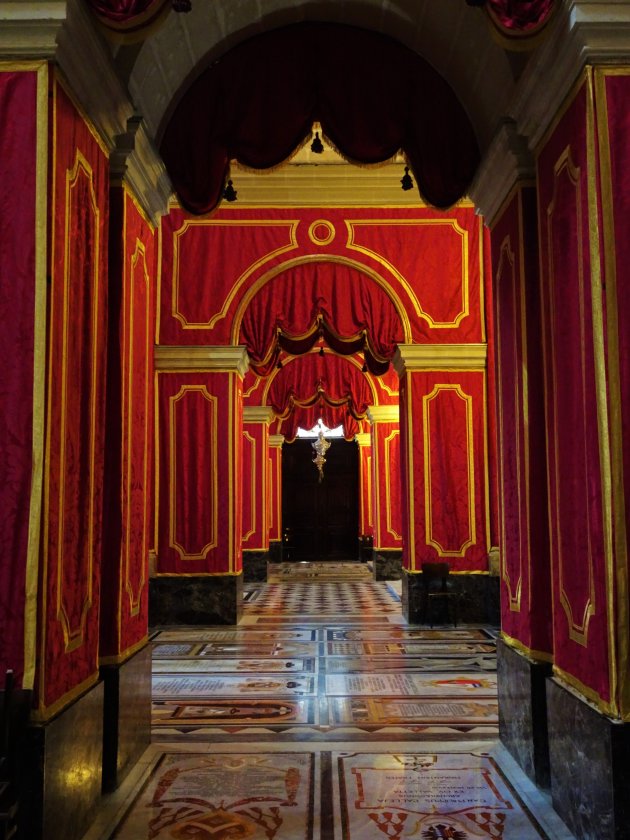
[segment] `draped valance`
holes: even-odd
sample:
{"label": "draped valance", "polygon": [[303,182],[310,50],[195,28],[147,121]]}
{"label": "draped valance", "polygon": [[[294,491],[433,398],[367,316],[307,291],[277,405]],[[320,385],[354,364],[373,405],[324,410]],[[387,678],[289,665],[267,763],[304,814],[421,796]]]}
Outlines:
{"label": "draped valance", "polygon": [[528,34],[544,25],[550,17],[554,7],[554,0],[487,0],[486,8],[493,22],[501,28],[513,34],[517,33]]}
{"label": "draped valance", "polygon": [[267,376],[277,363],[281,350],[297,355],[308,352],[321,337],[336,352],[346,356],[363,351],[368,370],[377,376],[385,373],[394,354],[397,344],[403,340],[400,320],[390,299],[383,289],[354,268],[338,262],[319,262],[298,265],[287,270],[265,285],[252,300],[244,316],[241,331],[241,342],[247,346],[251,367],[258,375]]}
{"label": "draped valance", "polygon": [[231,159],[258,170],[273,167],[287,160],[310,136],[314,120],[320,123],[325,136],[346,159],[366,165],[387,161],[402,149],[408,159],[424,200],[440,208],[449,207],[466,193],[479,161],[478,147],[469,119],[449,85],[424,59],[401,44],[381,34],[344,25],[316,23],[301,23],[267,32],[238,45],[211,66],[186,90],[166,125],[160,151],[183,207],[198,215],[212,210],[220,202]]}
{"label": "draped valance", "polygon": [[372,400],[370,387],[360,369],[347,359],[330,353],[322,355],[316,353],[303,356],[285,365],[274,378],[270,386],[268,400],[276,415],[283,420],[281,432],[289,442],[295,438],[298,427],[312,429],[320,416],[327,427],[333,428],[343,424],[345,438],[352,439],[358,430],[358,421],[365,417]]}

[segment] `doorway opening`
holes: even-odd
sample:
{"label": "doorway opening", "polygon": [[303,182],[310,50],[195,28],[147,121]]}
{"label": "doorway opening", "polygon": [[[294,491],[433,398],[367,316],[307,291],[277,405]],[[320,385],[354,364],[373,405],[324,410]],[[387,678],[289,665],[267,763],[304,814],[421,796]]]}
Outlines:
{"label": "doorway opening", "polygon": [[294,442],[283,446],[282,463],[282,495],[283,559],[288,562],[349,561],[358,559],[359,504],[358,483],[358,448],[357,443],[340,438],[334,439],[327,454],[323,480],[319,481],[319,473],[312,460],[314,452],[311,438],[297,438]]}

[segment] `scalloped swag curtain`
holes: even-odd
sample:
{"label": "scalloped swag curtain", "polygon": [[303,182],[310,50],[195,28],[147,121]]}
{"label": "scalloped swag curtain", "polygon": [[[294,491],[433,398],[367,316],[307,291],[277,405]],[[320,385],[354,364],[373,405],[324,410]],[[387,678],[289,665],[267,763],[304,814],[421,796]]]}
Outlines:
{"label": "scalloped swag curtain", "polygon": [[375,32],[335,24],[298,24],[262,34],[237,46],[210,67],[186,90],[165,128],[160,151],[183,206],[194,214],[203,214],[218,206],[232,158],[253,169],[271,168],[285,161],[310,137],[313,121],[320,121],[325,137],[349,160],[367,165],[390,160],[401,148],[407,156],[423,198],[435,207],[447,208],[466,193],[480,158],[477,143],[469,120],[450,87],[425,60],[396,41]]}
{"label": "scalloped swag curtain", "polygon": [[296,437],[298,427],[309,429],[313,427],[320,416],[329,429],[343,424],[346,439],[351,440],[359,429],[359,420],[363,419],[371,402],[371,392],[365,377],[352,361],[327,353],[323,356],[310,354],[292,361],[283,367],[274,378],[269,389],[269,402],[277,416],[284,421],[280,429],[289,443]]}
{"label": "scalloped swag curtain", "polygon": [[335,262],[305,264],[288,269],[262,288],[253,299],[245,314],[241,329],[241,340],[247,347],[252,369],[260,376],[268,376],[276,365],[282,350],[295,355],[306,353],[322,338],[336,352],[346,356],[362,351],[370,373],[381,375],[386,372],[402,335],[400,320],[390,299],[376,283],[367,281],[365,276],[354,268]]}

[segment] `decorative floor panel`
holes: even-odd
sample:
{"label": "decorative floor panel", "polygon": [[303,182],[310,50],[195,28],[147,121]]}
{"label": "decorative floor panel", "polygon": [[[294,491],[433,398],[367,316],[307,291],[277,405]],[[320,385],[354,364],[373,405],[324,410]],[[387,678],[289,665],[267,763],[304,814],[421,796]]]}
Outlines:
{"label": "decorative floor panel", "polygon": [[153,744],[145,771],[108,823],[104,816],[84,840],[348,840],[491,840],[571,840],[571,835],[496,741],[498,734],[495,631],[475,626],[409,627],[403,619],[399,599],[385,584],[371,581],[328,581],[261,585],[255,600],[246,603],[239,627],[167,627],[153,635]]}

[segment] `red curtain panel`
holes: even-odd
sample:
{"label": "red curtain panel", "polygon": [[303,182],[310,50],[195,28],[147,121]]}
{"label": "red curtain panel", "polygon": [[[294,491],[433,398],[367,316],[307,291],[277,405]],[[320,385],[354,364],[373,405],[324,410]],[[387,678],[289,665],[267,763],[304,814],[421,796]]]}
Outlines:
{"label": "red curtain panel", "polygon": [[434,69],[417,54],[381,34],[347,26],[331,24],[305,23],[273,30],[242,43],[208,68],[182,95],[163,132],[161,153],[183,206],[195,214],[207,213],[219,204],[231,158],[257,170],[276,166],[286,160],[310,135],[313,122],[319,120],[325,136],[347,159],[367,165],[388,160],[402,148],[409,160],[422,197],[430,204],[443,208],[451,205],[466,192],[479,160],[478,145],[469,119],[450,87]]}

